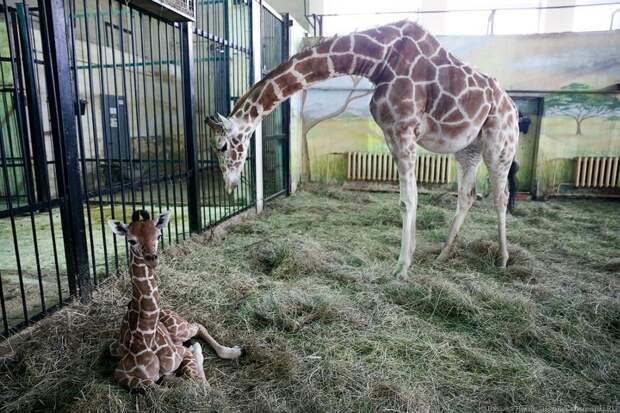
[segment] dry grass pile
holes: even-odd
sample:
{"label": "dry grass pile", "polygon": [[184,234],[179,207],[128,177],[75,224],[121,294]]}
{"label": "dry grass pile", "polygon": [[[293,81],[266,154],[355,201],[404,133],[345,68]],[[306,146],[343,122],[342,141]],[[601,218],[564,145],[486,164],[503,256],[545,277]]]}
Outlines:
{"label": "dry grass pile", "polygon": [[478,201],[466,221],[455,250],[446,264],[433,261],[447,232],[456,201],[453,196],[436,193],[421,195],[418,216],[418,251],[407,279],[394,279],[391,274],[400,247],[400,210],[397,193],[346,192],[334,187],[312,187],[289,198],[272,201],[263,215],[234,226],[224,237],[207,242],[206,235],[167,250],[158,271],[163,302],[190,320],[201,321],[221,343],[245,345],[248,355],[237,363],[219,360],[206,348],[205,370],[212,387],[208,389],[184,380],[172,380],[159,391],[133,396],[116,386],[110,376],[115,363],[107,355],[106,346],[115,336],[130,292],[126,278],[99,290],[89,306],[73,305],[41,322],[32,329],[3,343],[0,352],[0,411],[173,411],[255,412],[475,410],[487,409],[612,408],[620,404],[620,291],[618,253],[620,242],[620,210],[617,203],[594,201],[518,203],[519,215],[508,220],[511,259],[507,270],[496,267],[498,253],[494,213],[488,200]]}

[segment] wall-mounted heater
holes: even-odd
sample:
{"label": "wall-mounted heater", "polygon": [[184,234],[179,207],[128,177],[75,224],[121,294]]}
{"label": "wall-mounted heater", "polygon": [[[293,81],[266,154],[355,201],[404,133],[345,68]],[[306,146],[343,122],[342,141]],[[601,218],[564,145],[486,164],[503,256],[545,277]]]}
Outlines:
{"label": "wall-mounted heater", "polygon": [[574,183],[575,187],[598,188],[616,188],[620,187],[620,157],[605,157],[591,156],[589,157],[579,157],[575,158],[575,178]]}
{"label": "wall-mounted heater", "polygon": [[[354,181],[398,181],[398,173],[396,165],[391,154],[384,153],[350,152],[347,155],[347,179]],[[444,184],[450,182],[450,155],[445,155],[424,154],[417,156],[416,167],[416,172],[417,182],[424,183],[431,183]]]}

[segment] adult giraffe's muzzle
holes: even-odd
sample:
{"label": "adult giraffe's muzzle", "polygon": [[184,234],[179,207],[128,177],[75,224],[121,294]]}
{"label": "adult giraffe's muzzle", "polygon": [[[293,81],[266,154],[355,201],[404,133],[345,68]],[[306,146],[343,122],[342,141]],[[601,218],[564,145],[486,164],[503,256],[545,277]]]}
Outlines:
{"label": "adult giraffe's muzzle", "polygon": [[226,194],[231,195],[234,190],[239,184],[239,179],[225,177],[225,184]]}

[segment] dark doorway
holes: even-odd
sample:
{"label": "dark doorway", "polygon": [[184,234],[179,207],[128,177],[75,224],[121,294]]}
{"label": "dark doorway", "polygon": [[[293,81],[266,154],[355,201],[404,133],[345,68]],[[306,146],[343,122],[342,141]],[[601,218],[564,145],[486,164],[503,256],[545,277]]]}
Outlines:
{"label": "dark doorway", "polygon": [[520,192],[535,193],[534,189],[536,181],[536,160],[539,138],[540,126],[542,114],[542,98],[534,97],[512,97],[519,110],[521,119],[529,119],[529,124],[527,128],[527,132],[521,132],[520,134],[516,157],[520,167],[517,176],[519,183]]}

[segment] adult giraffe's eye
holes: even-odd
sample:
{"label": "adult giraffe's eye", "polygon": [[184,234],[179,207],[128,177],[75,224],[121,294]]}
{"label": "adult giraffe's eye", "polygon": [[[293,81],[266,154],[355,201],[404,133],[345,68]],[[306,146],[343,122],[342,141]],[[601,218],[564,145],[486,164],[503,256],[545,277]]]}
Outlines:
{"label": "adult giraffe's eye", "polygon": [[137,243],[137,241],[135,240],[128,240],[128,243],[131,245],[136,245]]}
{"label": "adult giraffe's eye", "polygon": [[223,144],[224,145],[219,148],[219,152],[223,152],[227,151],[227,142]]}

